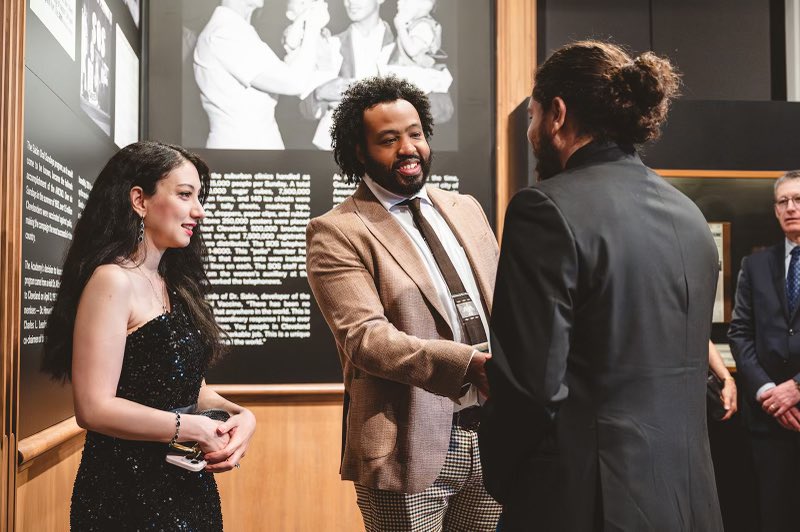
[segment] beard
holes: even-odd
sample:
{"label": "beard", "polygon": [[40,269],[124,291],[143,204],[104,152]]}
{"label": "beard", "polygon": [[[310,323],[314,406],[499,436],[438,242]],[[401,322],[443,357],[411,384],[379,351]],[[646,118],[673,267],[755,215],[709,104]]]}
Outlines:
{"label": "beard", "polygon": [[540,131],[538,137],[538,142],[532,144],[533,150],[537,160],[536,169],[538,182],[551,178],[562,171],[560,158],[554,146],[552,137],[546,135],[544,132]]}
{"label": "beard", "polygon": [[[367,153],[365,157],[364,165],[366,172],[374,181],[387,190],[401,196],[409,197],[414,195],[424,186],[428,179],[430,172],[431,163],[433,158],[433,152],[430,153],[427,159],[419,156],[406,156],[398,159],[393,163],[391,167],[387,167],[375,160]],[[410,160],[419,161],[420,171],[416,176],[406,176],[401,174],[397,171],[400,166]]]}

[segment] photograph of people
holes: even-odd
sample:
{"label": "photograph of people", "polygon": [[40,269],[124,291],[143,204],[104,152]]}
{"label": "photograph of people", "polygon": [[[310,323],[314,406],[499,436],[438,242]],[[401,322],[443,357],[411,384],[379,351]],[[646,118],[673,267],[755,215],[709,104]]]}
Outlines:
{"label": "photograph of people", "polygon": [[341,69],[336,78],[317,88],[300,106],[305,117],[319,121],[313,140],[313,145],[320,149],[331,150],[330,128],[332,124],[332,114],[347,87],[357,80],[378,75],[380,66],[387,64],[390,56],[395,47],[394,35],[389,25],[380,15],[380,8],[385,0],[342,0],[350,23],[346,30],[335,36],[341,43],[342,62]]}
{"label": "photograph of people", "polygon": [[275,115],[276,94],[303,96],[320,83],[320,72],[326,72],[316,68],[318,43],[322,31],[329,21],[327,5],[324,1],[311,2],[302,15],[302,31],[290,32],[295,45],[284,62],[261,38],[251,24],[251,18],[254,10],[263,6],[263,0],[222,0],[198,37],[193,56],[194,77],[201,93],[201,102],[209,121],[209,134],[204,147],[218,149],[250,149],[281,150],[285,147]]}
{"label": "photograph of people", "polygon": [[[180,147],[153,142],[139,142],[127,146],[112,157],[95,181],[66,257],[57,298],[47,324],[43,370],[56,379],[71,379],[77,423],[88,431],[72,494],[70,517],[72,530],[222,530],[220,501],[213,473],[237,469],[256,427],[252,412],[222,398],[204,384],[206,369],[222,355],[221,331],[204,296],[209,287],[202,263],[205,247],[198,223],[205,217],[203,205],[210,183],[209,169],[201,159]],[[169,448],[182,442],[196,442],[207,464],[203,471],[191,471],[166,462]],[[224,423],[192,412],[213,408],[227,411],[231,417]]]}
{"label": "photograph of people", "polygon": [[441,42],[441,25],[430,15],[435,5],[435,0],[398,0],[398,12],[394,19],[394,25],[397,32],[397,46],[395,56],[395,60],[398,64],[415,65],[425,68],[432,67],[436,62],[436,54],[440,54]]}
{"label": "photograph of people", "polygon": [[113,74],[113,62],[111,48],[111,43],[114,37],[112,31],[112,15],[106,3],[93,0],[84,0],[81,11],[81,57],[80,106],[93,122],[107,135],[111,135],[111,94],[110,79]]}
{"label": "photograph of people", "polygon": [[438,123],[446,122],[452,115],[452,104],[445,115],[446,108],[436,102],[437,95],[447,93],[453,79],[444,61],[448,55],[441,49],[442,33],[441,25],[432,17],[432,12],[436,5],[436,0],[398,0],[397,13],[394,19],[394,25],[397,32],[396,46],[387,65],[381,67],[381,72],[385,74],[393,74],[412,82],[427,93],[431,93],[434,116]]}
{"label": "photograph of people", "polygon": [[455,0],[308,0],[183,0],[184,102],[182,142],[186,145],[214,149],[289,150],[331,150],[331,117],[345,89],[355,81],[378,75],[394,75],[412,82],[428,95],[436,125],[448,124],[440,133],[437,144],[448,150],[457,149],[457,123],[454,104],[459,38],[452,28],[459,12]]}

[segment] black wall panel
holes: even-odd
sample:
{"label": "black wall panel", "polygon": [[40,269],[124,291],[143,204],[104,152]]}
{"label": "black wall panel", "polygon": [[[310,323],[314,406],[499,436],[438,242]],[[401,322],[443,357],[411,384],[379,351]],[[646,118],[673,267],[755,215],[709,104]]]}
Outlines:
{"label": "black wall panel", "polygon": [[653,49],[658,53],[666,55],[677,64],[684,75],[684,99],[723,100],[771,100],[770,48],[770,11],[768,2],[757,2],[750,0],[651,0],[653,25],[652,30]]}
{"label": "black wall panel", "polygon": [[601,2],[586,0],[540,0],[539,16],[540,20],[538,31],[544,34],[539,37],[540,44],[538,53],[540,62],[559,47],[574,40],[591,38],[610,39],[617,43],[624,44],[634,51],[639,52],[650,49],[650,15],[649,2],[640,0],[609,0]]}

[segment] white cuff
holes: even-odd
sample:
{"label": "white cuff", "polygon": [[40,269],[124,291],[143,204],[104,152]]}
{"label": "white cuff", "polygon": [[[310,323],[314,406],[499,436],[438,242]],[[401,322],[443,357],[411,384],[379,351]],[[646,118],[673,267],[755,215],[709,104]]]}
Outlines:
{"label": "white cuff", "polygon": [[768,382],[760,387],[757,391],[756,394],[756,401],[760,401],[762,394],[768,390],[776,387],[776,384],[773,382]]}

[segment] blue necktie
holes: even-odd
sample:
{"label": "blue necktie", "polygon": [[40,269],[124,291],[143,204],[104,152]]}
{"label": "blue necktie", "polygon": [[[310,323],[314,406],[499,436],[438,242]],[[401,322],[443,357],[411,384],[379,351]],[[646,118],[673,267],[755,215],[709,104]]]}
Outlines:
{"label": "blue necktie", "polygon": [[791,252],[791,257],[786,278],[786,293],[790,316],[793,316],[800,302],[800,246],[795,246]]}

